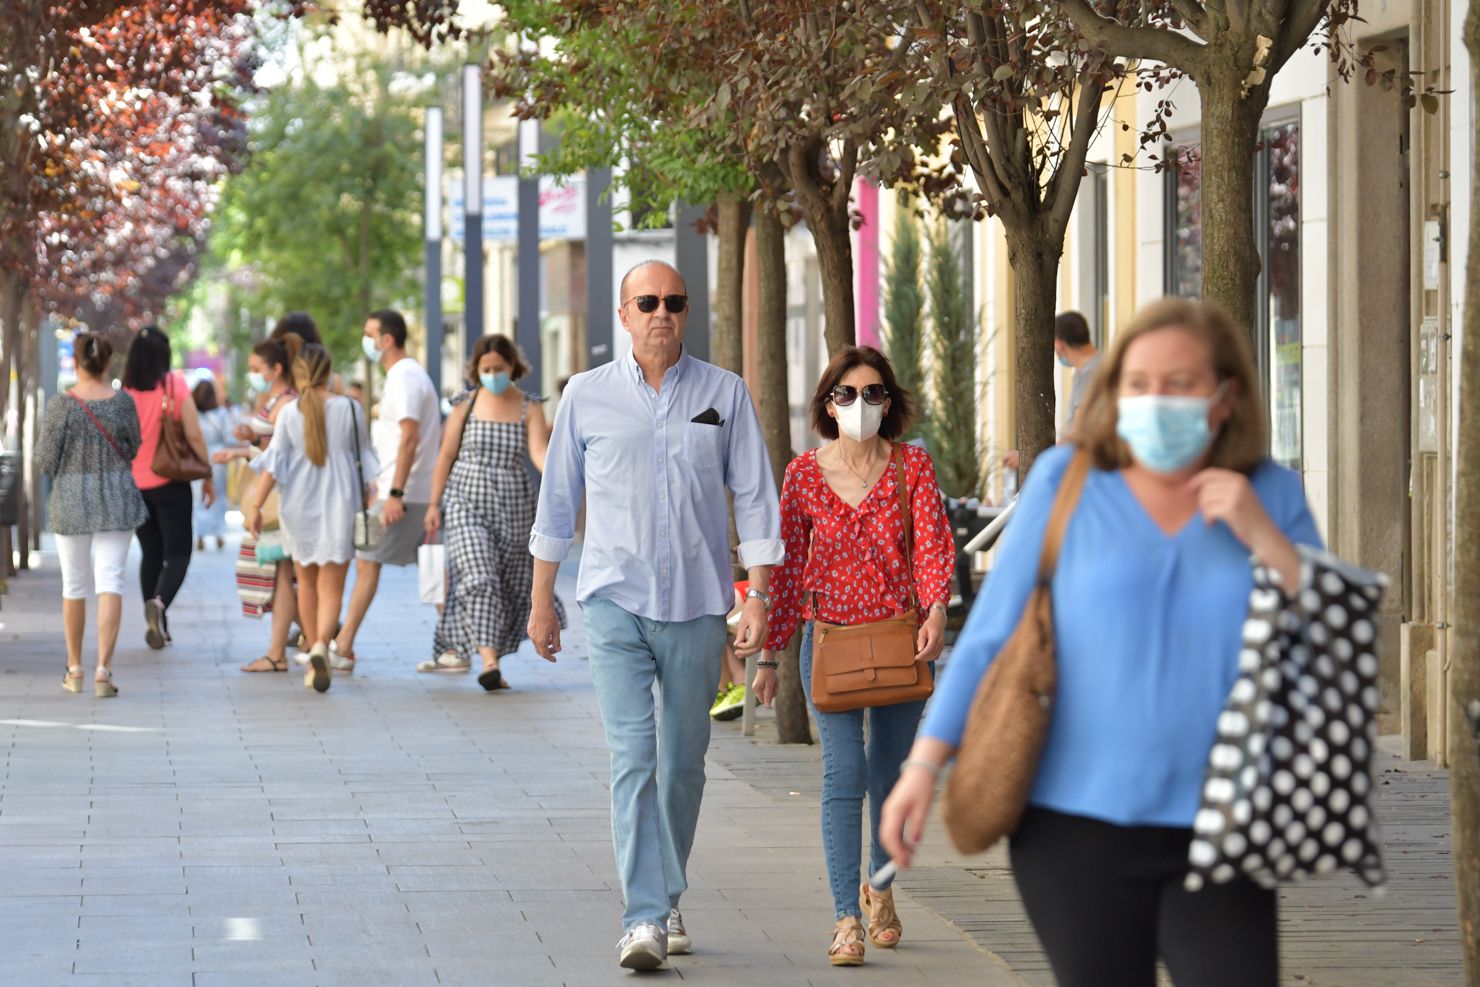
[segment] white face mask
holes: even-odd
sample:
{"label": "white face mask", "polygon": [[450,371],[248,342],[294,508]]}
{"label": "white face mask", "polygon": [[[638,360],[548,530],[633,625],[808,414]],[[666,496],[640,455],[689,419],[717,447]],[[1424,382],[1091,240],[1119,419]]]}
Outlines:
{"label": "white face mask", "polygon": [[885,405],[869,405],[860,395],[850,406],[834,406],[837,414],[836,419],[842,433],[857,441],[866,441],[877,435],[883,417]]}

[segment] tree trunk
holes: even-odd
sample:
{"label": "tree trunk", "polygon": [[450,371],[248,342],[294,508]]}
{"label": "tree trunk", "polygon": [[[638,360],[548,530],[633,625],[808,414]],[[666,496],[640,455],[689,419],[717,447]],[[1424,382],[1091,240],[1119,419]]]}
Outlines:
{"label": "tree trunk", "polygon": [[1267,102],[1267,88],[1259,86],[1248,99],[1241,98],[1242,77],[1225,73],[1198,80],[1202,113],[1200,182],[1203,297],[1224,309],[1238,326],[1253,334],[1255,297],[1261,267],[1254,232],[1253,176],[1260,117]]}
{"label": "tree trunk", "polygon": [[15,312],[19,341],[13,360],[17,372],[16,407],[16,450],[21,473],[17,478],[18,502],[18,521],[15,539],[19,570],[29,570],[32,547],[31,491],[30,484],[32,471],[29,452],[29,431],[31,427],[30,404],[35,388],[38,325],[34,315],[33,303],[25,290],[17,292],[17,307]]}
{"label": "tree trunk", "polygon": [[[1458,609],[1452,644],[1448,721],[1451,758],[1452,833],[1461,945],[1469,987],[1480,987],[1480,618],[1471,604]],[[1465,323],[1460,356],[1460,383],[1455,520],[1454,598],[1460,602],[1480,599],[1480,330],[1480,223],[1470,223],[1466,278]],[[1480,6],[1471,5],[1464,22],[1463,39],[1471,58],[1471,99],[1480,98]],[[1471,161],[1471,196],[1480,195],[1480,169]],[[1473,139],[1480,143],[1480,122],[1472,122]]]}
{"label": "tree trunk", "polygon": [[830,209],[823,215],[808,215],[808,224],[817,252],[821,277],[825,324],[824,333],[829,357],[856,342],[856,323],[854,289],[854,269],[851,240],[851,229],[846,206],[840,214]]}
{"label": "tree trunk", "polygon": [[[759,391],[759,418],[778,486],[792,457],[786,335],[786,279],[785,230],[773,207],[768,205],[755,213],[756,257],[759,292],[757,332]],[[779,742],[785,743],[811,743],[810,725],[797,662],[799,633],[784,655],[779,655],[778,694],[775,703]]]}
{"label": "tree trunk", "polygon": [[1020,454],[1020,477],[1025,477],[1037,455],[1056,443],[1053,334],[1056,294],[1062,244],[1050,243],[1036,231],[1016,236],[1009,230],[1008,237],[1009,262],[1014,276],[1015,363],[1014,390],[1017,447]]}
{"label": "tree trunk", "polygon": [[713,352],[715,364],[738,375],[743,375],[742,300],[743,296],[745,240],[750,221],[751,205],[740,195],[721,195],[716,202],[718,235],[717,288],[714,311]]}

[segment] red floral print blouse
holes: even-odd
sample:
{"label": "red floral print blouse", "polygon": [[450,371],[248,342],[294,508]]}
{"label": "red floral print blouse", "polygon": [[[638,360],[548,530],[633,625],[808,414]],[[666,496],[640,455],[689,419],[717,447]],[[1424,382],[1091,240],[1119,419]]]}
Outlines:
{"label": "red floral print blouse", "polygon": [[[869,623],[903,612],[909,604],[908,568],[904,555],[903,520],[898,499],[896,473],[892,462],[856,509],[842,500],[825,481],[813,449],[795,458],[786,469],[780,503],[785,559],[773,572],[771,586],[772,601],[767,647],[773,651],[785,648],[802,620],[815,619],[841,624]],[[917,446],[901,444],[913,523],[914,575],[915,591],[921,614],[934,603],[948,603],[955,556],[952,532],[929,454]],[[815,594],[816,609],[805,604],[808,591]]]}

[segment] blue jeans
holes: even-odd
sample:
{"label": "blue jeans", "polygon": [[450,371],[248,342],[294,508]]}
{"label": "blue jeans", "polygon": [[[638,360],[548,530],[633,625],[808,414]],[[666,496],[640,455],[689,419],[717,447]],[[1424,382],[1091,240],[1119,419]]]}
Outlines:
{"label": "blue jeans", "polygon": [[[687,887],[686,866],[693,843],[705,781],[705,756],[710,738],[710,711],[726,638],[724,616],[707,616],[684,622],[660,622],[636,616],[607,600],[596,598],[581,603],[587,631],[592,678],[611,755],[611,812],[614,848],[626,904],[623,922],[626,930],[641,922],[655,922],[665,928],[668,914]],[[655,681],[660,689],[656,704],[653,689]]]}
{"label": "blue jeans", "polygon": [[889,859],[878,838],[881,805],[898,779],[900,766],[911,748],[926,702],[920,701],[836,713],[818,712],[811,699],[813,623],[808,621],[804,626],[800,647],[800,675],[820,734],[824,765],[821,807],[821,831],[836,918],[861,915],[859,896],[862,834],[862,805],[866,793],[870,820],[871,845],[869,874],[881,868]]}

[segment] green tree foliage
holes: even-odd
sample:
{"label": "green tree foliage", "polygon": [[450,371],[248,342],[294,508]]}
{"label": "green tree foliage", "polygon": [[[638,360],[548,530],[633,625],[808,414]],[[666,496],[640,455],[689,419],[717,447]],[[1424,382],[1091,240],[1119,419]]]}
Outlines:
{"label": "green tree foliage", "polygon": [[251,268],[258,288],[247,301],[253,316],[275,316],[297,308],[313,314],[337,363],[356,357],[365,313],[415,297],[420,260],[421,140],[417,116],[409,99],[391,94],[388,70],[368,65],[363,72],[345,73],[337,83],[321,85],[310,78],[297,79],[267,94],[253,121],[250,137],[251,164],[229,182],[210,243],[218,261],[230,268]]}
{"label": "green tree foliage", "polygon": [[980,492],[982,471],[978,441],[976,369],[977,361],[977,336],[962,264],[953,239],[952,225],[940,218],[930,231],[927,280],[929,292],[933,389],[930,420],[927,434],[942,490],[949,496],[961,498],[975,496]]}
{"label": "green tree foliage", "polygon": [[[915,396],[922,423],[927,416],[925,385],[923,366],[925,293],[921,278],[922,246],[918,223],[910,207],[909,196],[900,191],[890,252],[886,267],[884,301],[885,349],[901,386]],[[923,427],[917,422],[916,432]]]}

